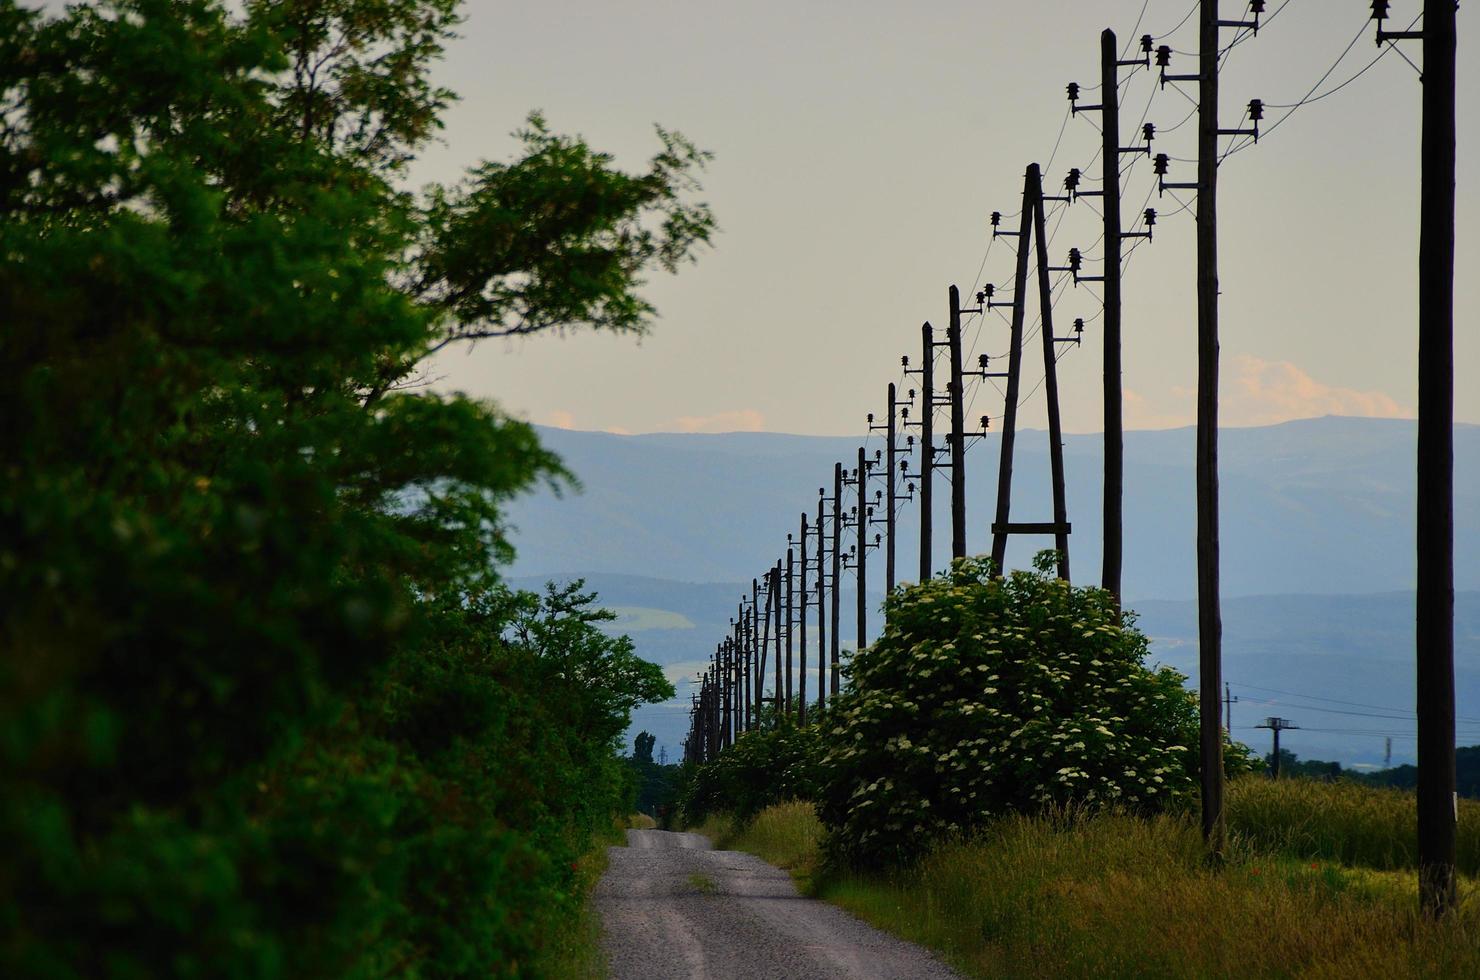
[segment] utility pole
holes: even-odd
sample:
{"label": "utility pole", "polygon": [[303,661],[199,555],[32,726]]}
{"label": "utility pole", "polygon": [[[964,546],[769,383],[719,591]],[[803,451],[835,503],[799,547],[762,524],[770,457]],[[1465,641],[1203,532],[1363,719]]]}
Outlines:
{"label": "utility pole", "polygon": [[775,724],[779,725],[784,712],[783,701],[782,623],[784,596],[783,591],[783,561],[778,559],[772,573],[774,584],[773,588],[774,604],[774,619],[776,654],[775,660],[773,702],[774,712],[773,716]]}
{"label": "utility pole", "polygon": [[[1035,191],[1041,194],[1041,182],[1038,168],[1036,164],[1029,166],[1025,178],[1016,254],[1016,264],[1010,333],[1009,366],[1004,408],[992,556],[995,576],[1004,576],[1008,535],[1005,530],[1009,523],[1012,474],[1017,412],[1019,398],[1029,253],[1029,239],[1035,201]],[[993,236],[1001,234],[994,227]]]}
{"label": "utility pole", "polygon": [[1197,234],[1198,376],[1196,458],[1197,518],[1197,561],[1199,612],[1199,674],[1202,829],[1212,856],[1220,863],[1224,855],[1226,831],[1222,732],[1216,722],[1218,712],[1217,697],[1222,678],[1219,505],[1217,436],[1219,357],[1218,322],[1218,280],[1216,218],[1219,116],[1219,33],[1218,0],[1202,0],[1200,13],[1198,183],[1196,210]]}
{"label": "utility pole", "polygon": [[947,339],[949,347],[951,378],[949,395],[951,419],[951,434],[950,438],[952,493],[952,560],[966,557],[966,497],[964,407],[964,383],[962,357],[961,312],[958,286],[949,286],[948,297],[950,318]]}
{"label": "utility pole", "polygon": [[759,648],[762,633],[760,626],[761,609],[759,601],[759,582],[753,577],[752,582],[751,617],[751,649],[752,695],[751,707],[752,713],[752,727],[760,727],[760,707],[764,684],[764,668]]}
{"label": "utility pole", "polygon": [[[1145,152],[1149,157],[1154,125],[1145,125],[1146,146],[1121,147],[1119,105],[1119,67],[1149,67],[1153,39],[1148,35],[1141,38],[1142,58],[1121,61],[1117,54],[1117,41],[1114,32],[1108,29],[1101,34],[1101,106],[1074,107],[1078,85],[1069,85],[1071,111],[1101,111],[1101,135],[1102,189],[1096,192],[1075,190],[1074,197],[1103,196],[1104,291],[1103,412],[1104,417],[1103,542],[1102,587],[1112,594],[1118,614],[1120,608],[1123,555],[1123,410],[1121,340],[1122,318],[1122,249],[1124,237],[1150,237],[1155,211],[1147,211],[1147,231],[1129,234],[1122,231],[1120,176],[1120,161],[1123,154]],[[1078,182],[1078,170],[1073,170],[1070,177],[1071,191]]]}
{"label": "utility pole", "polygon": [[1285,719],[1277,717],[1268,717],[1263,724],[1255,727],[1270,729],[1273,735],[1272,779],[1278,780],[1280,776],[1281,757],[1280,748],[1280,731],[1296,729],[1300,727]]}
{"label": "utility pole", "polygon": [[858,467],[856,473],[856,484],[858,504],[857,543],[857,559],[856,563],[857,579],[857,627],[855,653],[862,651],[866,644],[866,624],[867,604],[866,600],[868,535],[872,507],[868,503],[867,493],[869,461],[865,457],[865,448],[860,446],[858,450]]}
{"label": "utility pole", "polygon": [[[794,595],[794,549],[789,546],[786,553],[785,590],[785,687],[784,714],[790,719],[793,709],[793,627],[795,622]],[[778,689],[778,698],[781,693]]]}
{"label": "utility pole", "polygon": [[831,696],[836,697],[839,693],[839,673],[840,651],[839,642],[841,575],[841,540],[842,518],[841,504],[843,485],[843,465],[835,462],[831,528],[832,537],[831,558],[831,582],[830,681],[829,685]]}
{"label": "utility pole", "polygon": [[799,695],[797,713],[797,718],[799,726],[805,726],[807,710],[807,613],[809,602],[807,545],[809,534],[808,518],[806,513],[802,512],[800,522],[800,586],[798,592],[800,608],[797,620],[799,635],[799,668],[798,683]]}
{"label": "utility pole", "polygon": [[1388,3],[1373,2],[1378,45],[1410,39],[1422,40],[1421,226],[1420,231],[1416,555],[1417,792],[1420,904],[1427,916],[1440,917],[1457,907],[1455,868],[1456,850],[1453,521],[1453,279],[1455,244],[1457,2],[1453,0],[1425,0],[1422,31],[1384,32]]}
{"label": "utility pole", "polygon": [[1231,712],[1231,705],[1239,700],[1237,697],[1231,695],[1231,690],[1229,685],[1226,681],[1224,685],[1225,691],[1224,701],[1225,705],[1226,731],[1231,740],[1233,730]]}
{"label": "utility pole", "polygon": [[896,538],[898,498],[895,467],[898,461],[897,418],[901,404],[897,398],[897,386],[890,382],[887,391],[888,421],[886,425],[874,425],[874,415],[868,415],[869,431],[884,431],[886,435],[886,458],[885,475],[886,481],[885,564],[886,593],[892,593],[896,583]]}
{"label": "utility pole", "polygon": [[1045,362],[1045,390],[1049,431],[1053,505],[1054,532],[1059,559],[1058,576],[1066,582],[1070,579],[1068,540],[1070,529],[1068,525],[1062,438],[1056,366],[1057,354],[1052,315],[1052,285],[1048,270],[1045,209],[1040,176],[1039,190],[1033,216],[1039,276],[1040,326]]}
{"label": "utility pole", "polygon": [[933,575],[932,544],[933,473],[935,466],[934,431],[934,411],[935,401],[933,380],[934,348],[933,331],[929,322],[922,324],[922,351],[921,380],[923,392],[920,421],[921,427],[922,455],[920,467],[920,582],[926,583]]}
{"label": "utility pole", "polygon": [[817,544],[817,589],[818,679],[818,706],[820,711],[825,709],[827,694],[827,651],[826,606],[825,597],[827,593],[825,564],[826,550],[824,523],[824,505],[825,495],[820,487],[816,522]]}

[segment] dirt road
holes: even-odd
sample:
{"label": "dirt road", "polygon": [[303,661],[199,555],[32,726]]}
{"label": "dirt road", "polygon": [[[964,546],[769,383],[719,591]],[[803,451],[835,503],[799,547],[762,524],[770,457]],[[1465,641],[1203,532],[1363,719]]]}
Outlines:
{"label": "dirt road", "polygon": [[831,905],[799,895],[787,873],[744,853],[712,850],[708,840],[700,835],[629,829],[627,848],[610,848],[610,867],[594,892],[595,907],[601,915],[612,980],[790,980],[959,980],[958,976],[920,948],[885,935]]}

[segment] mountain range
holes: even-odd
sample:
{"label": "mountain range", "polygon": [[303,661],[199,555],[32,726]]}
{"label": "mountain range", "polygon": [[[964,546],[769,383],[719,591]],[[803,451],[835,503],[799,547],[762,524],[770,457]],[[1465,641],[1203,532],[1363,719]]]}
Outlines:
{"label": "mountain range", "polygon": [[[1281,741],[1299,754],[1369,765],[1391,760],[1412,761],[1415,423],[1409,421],[1329,417],[1219,433],[1226,677],[1231,683],[1235,735],[1263,748],[1267,734],[1248,727],[1269,714],[1290,718],[1302,726]],[[802,512],[815,516],[819,487],[831,490],[833,462],[855,465],[861,443],[871,458],[883,441],[764,433],[620,435],[542,428],[539,435],[581,481],[579,492],[539,492],[519,499],[507,510],[519,558],[507,573],[519,586],[583,577],[621,617],[614,627],[633,636],[641,654],[663,665],[677,681],[693,677],[723,634],[751,580],[786,552],[788,532],[797,534]],[[1196,678],[1193,429],[1126,433],[1124,594],[1153,642],[1153,657]],[[1456,664],[1463,744],[1480,739],[1480,426],[1455,429],[1457,644]],[[1100,574],[1100,436],[1072,434],[1064,439],[1073,580],[1094,583]],[[1051,519],[1046,433],[1019,432],[1012,491],[1014,521]],[[988,551],[1000,442],[990,436],[975,440],[967,456],[968,551]],[[641,709],[633,721],[676,753],[685,729],[689,691],[685,685],[674,703]],[[900,581],[918,578],[918,503],[900,505],[897,558]],[[942,568],[949,553],[949,490],[942,472],[937,481],[933,568]],[[1049,540],[1014,541],[1007,564],[1019,568]],[[882,560],[870,564],[869,609],[882,602]],[[845,581],[842,641],[851,646],[854,596]]]}

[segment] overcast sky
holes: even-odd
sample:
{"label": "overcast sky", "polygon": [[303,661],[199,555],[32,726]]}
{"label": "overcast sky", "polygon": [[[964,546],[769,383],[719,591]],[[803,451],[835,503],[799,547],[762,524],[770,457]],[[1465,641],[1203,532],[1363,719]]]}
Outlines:
{"label": "overcast sky", "polygon": [[[645,341],[581,333],[451,350],[434,364],[439,386],[497,399],[507,410],[543,424],[633,432],[759,430],[836,434],[857,432],[898,374],[900,354],[916,355],[921,321],[945,325],[947,285],[1010,282],[1013,253],[1001,243],[986,253],[988,213],[1018,211],[1025,165],[1039,161],[1054,184],[1095,155],[1099,137],[1089,117],[1066,120],[1066,82],[1096,83],[1100,30],[1111,26],[1125,45],[1141,34],[1167,35],[1193,9],[1190,0],[1147,0],[1142,0],[919,3],[677,0],[473,2],[439,77],[462,96],[448,115],[444,141],[418,163],[416,179],[450,181],[478,158],[507,159],[517,146],[509,134],[532,108],[636,170],[654,150],[653,123],[677,129],[717,155],[704,186],[722,229],[697,265],[653,280],[647,291],[662,316]],[[1420,85],[1417,72],[1392,52],[1349,86],[1298,111],[1250,150],[1230,156],[1219,171],[1224,424],[1252,425],[1323,414],[1411,416],[1415,407]],[[1194,220],[1173,197],[1151,197],[1163,215],[1155,241],[1136,250],[1125,277],[1124,349],[1127,426],[1154,429],[1194,420],[1195,344]],[[1232,51],[1222,76],[1224,126],[1236,126],[1250,97],[1273,105],[1298,103],[1360,32],[1360,37],[1317,94],[1349,79],[1377,56],[1365,0],[1274,0],[1267,28]],[[1480,423],[1480,196],[1476,162],[1480,63],[1469,44],[1473,17],[1460,10],[1458,248],[1456,302],[1457,418]],[[1054,315],[1062,333],[1076,316],[1090,321],[1084,344],[1059,362],[1064,423],[1069,432],[1100,429],[1099,303],[1089,287],[1067,287]],[[1166,132],[1194,107],[1171,86],[1158,91],[1153,72],[1125,70],[1122,100],[1125,136],[1143,113]],[[1089,202],[1071,208],[1051,240],[1055,263],[1075,244],[1098,258],[1099,219]],[[1007,326],[997,317],[966,324],[974,352],[1005,353]],[[1195,72],[1196,16],[1164,40],[1180,51],[1172,70]],[[1191,160],[1195,154],[1196,118],[1158,140],[1157,149]],[[1128,177],[1127,224],[1153,185],[1144,161]],[[977,394],[971,416],[1001,413],[1001,396],[988,387]],[[1419,0],[1396,0],[1392,14],[1401,27],[1422,8]],[[1029,347],[1024,390],[1043,374],[1037,346]],[[1042,424],[1042,390],[1025,406],[1027,424]],[[1194,180],[1194,164],[1174,164],[1173,180]],[[1286,113],[1270,107],[1266,127]]]}

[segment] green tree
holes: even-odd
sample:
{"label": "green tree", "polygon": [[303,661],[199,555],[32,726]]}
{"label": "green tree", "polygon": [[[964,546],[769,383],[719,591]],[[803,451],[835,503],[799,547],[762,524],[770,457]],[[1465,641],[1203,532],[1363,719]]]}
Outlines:
{"label": "green tree", "polygon": [[[474,166],[463,183],[412,194],[399,181],[451,98],[427,74],[457,24],[455,0],[107,0],[48,14],[0,0],[0,371],[0,459],[0,830],[10,845],[0,885],[0,973],[30,976],[262,976],[315,971],[328,975],[515,972],[564,887],[558,864],[618,802],[623,783],[612,759],[630,705],[668,690],[622,641],[605,637],[578,592],[525,597],[499,590],[494,565],[509,558],[502,504],[539,481],[569,486],[571,478],[527,426],[488,404],[418,388],[418,365],[446,343],[535,330],[644,330],[652,313],[639,292],[648,270],[677,267],[708,239],[713,220],[691,194],[706,156],[666,131],[648,169],[632,174],[533,117],[516,160]],[[520,892],[521,917],[477,891],[493,881]],[[514,778],[497,743],[547,764]],[[462,932],[431,881],[468,898]],[[503,693],[474,697],[460,682],[470,676]],[[464,888],[417,869],[461,869]]]}

